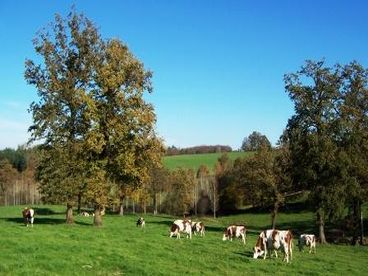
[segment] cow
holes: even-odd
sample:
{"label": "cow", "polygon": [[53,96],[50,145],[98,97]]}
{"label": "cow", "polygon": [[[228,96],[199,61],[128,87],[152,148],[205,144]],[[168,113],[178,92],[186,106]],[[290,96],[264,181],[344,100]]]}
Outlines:
{"label": "cow", "polygon": [[84,211],[83,210],[80,214],[80,215],[85,217],[89,217],[90,215],[88,212]]}
{"label": "cow", "polygon": [[137,220],[136,224],[137,228],[139,226],[142,228],[146,227],[145,226],[145,221],[143,217],[141,217]]}
{"label": "cow", "polygon": [[22,212],[22,213],[24,220],[25,226],[26,224],[27,228],[30,223],[32,228],[33,227],[34,217],[34,213],[35,213],[33,209],[31,208],[25,207]]}
{"label": "cow", "polygon": [[246,235],[246,227],[243,225],[230,225],[224,230],[223,237],[223,241],[228,240],[233,240],[233,238],[241,238],[245,246],[246,243],[246,239],[245,241]]}
{"label": "cow", "polygon": [[201,235],[199,236],[204,236],[205,234],[205,227],[203,223],[201,222],[192,222],[191,225],[192,229],[192,233],[193,231],[195,235],[198,233]]}
{"label": "cow", "polygon": [[314,234],[301,234],[298,241],[298,246],[300,251],[303,251],[304,246],[310,247],[309,248],[309,253],[316,253],[316,239]]}
{"label": "cow", "polygon": [[[277,259],[277,250],[281,249],[284,253],[284,261],[289,262],[292,258],[292,246],[293,236],[290,230],[278,230],[273,229],[269,230],[265,230],[260,233],[254,248],[254,253],[253,258],[256,259],[262,255],[265,260],[268,252],[273,250]],[[271,251],[269,254],[271,258]]]}
{"label": "cow", "polygon": [[178,238],[176,239],[180,239],[180,233],[182,232],[187,234],[187,238],[189,237],[191,240],[192,236],[192,232],[191,221],[186,219],[182,220],[175,220],[171,226],[170,230],[170,234],[169,236],[170,238],[174,236],[174,235]]}

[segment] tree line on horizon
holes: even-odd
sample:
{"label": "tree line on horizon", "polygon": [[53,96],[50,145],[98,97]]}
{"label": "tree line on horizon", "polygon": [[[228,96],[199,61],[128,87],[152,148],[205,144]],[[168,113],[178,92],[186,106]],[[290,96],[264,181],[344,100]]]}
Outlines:
{"label": "tree line on horizon", "polygon": [[[351,243],[363,242],[361,227],[362,206],[368,199],[368,70],[355,61],[342,65],[328,66],[325,61],[306,61],[298,71],[284,75],[285,90],[294,104],[295,114],[289,119],[276,147],[272,147],[266,136],[255,131],[243,140],[242,150],[255,151],[253,156],[232,161],[224,153],[216,162],[213,175],[206,166],[201,166],[197,171],[181,169],[169,171],[162,167],[161,159],[164,154],[164,146],[154,131],[156,119],[153,107],[143,99],[144,94],[152,92],[152,73],[132,54],[124,43],[117,39],[103,40],[93,23],[84,16],[73,11],[64,19],[58,15],[48,31],[39,33],[34,41],[35,51],[41,58],[41,64],[26,60],[25,80],[37,89],[39,101],[30,104],[34,122],[30,128],[32,140],[42,142],[34,152],[35,159],[33,174],[44,203],[66,204],[66,223],[73,223],[73,208],[87,206],[95,211],[94,224],[98,226],[102,224],[101,211],[108,206],[121,214],[129,207],[178,215],[190,213],[198,215],[212,213],[215,217],[220,213],[233,212],[245,205],[249,205],[271,211],[271,227],[276,227],[278,211],[288,200],[289,196],[301,192],[307,196],[307,205],[314,212],[320,240],[326,243],[325,228],[344,219],[347,229],[353,238]],[[0,164],[0,181],[2,192],[12,172],[11,168],[22,171],[22,162],[8,160]]]}

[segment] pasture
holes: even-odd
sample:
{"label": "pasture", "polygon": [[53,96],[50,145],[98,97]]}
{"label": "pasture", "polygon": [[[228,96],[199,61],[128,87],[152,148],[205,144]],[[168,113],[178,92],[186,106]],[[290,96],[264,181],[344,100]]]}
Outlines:
{"label": "pasture", "polygon": [[[163,163],[166,168],[171,170],[180,167],[190,169],[197,171],[201,165],[206,165],[210,171],[213,171],[214,166],[218,159],[223,153],[210,153],[206,154],[191,154],[179,155],[167,156],[163,157]],[[250,156],[255,153],[252,152],[228,152],[227,154],[232,161],[240,157]]]}
{"label": "pasture", "polygon": [[[98,228],[92,226],[93,217],[75,216],[76,224],[67,226],[64,222],[64,207],[44,205],[35,207],[36,213],[34,228],[26,227],[22,224],[21,211],[23,206],[7,207],[0,207],[0,245],[0,275],[177,275],[186,273],[192,275],[262,275],[266,274],[285,275],[366,275],[368,268],[368,247],[337,245],[317,246],[317,255],[298,251],[295,239],[293,259],[290,264],[282,263],[282,255],[277,259],[252,259],[252,249],[260,230],[268,227],[270,218],[269,214],[244,214],[222,217],[216,220],[209,217],[200,219],[206,224],[206,237],[194,236],[192,240],[184,238],[180,240],[168,238],[169,227],[174,218],[162,215],[145,215],[146,229],[137,228],[135,223],[140,214],[121,216],[109,213],[104,217],[103,226]],[[280,214],[277,228],[298,231],[312,231],[314,224],[311,213],[306,212]],[[243,245],[240,240],[222,241],[222,231],[229,223],[245,223],[250,229],[247,234],[247,245]]]}

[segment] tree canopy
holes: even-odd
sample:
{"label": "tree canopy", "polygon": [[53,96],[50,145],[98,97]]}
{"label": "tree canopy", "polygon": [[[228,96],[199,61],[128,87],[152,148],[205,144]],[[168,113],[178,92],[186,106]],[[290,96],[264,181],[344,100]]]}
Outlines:
{"label": "tree canopy", "polygon": [[262,147],[271,148],[271,144],[266,136],[257,131],[253,131],[248,137],[245,137],[242,143],[241,149],[245,151],[256,151],[260,149]]}
{"label": "tree canopy", "polygon": [[[40,100],[31,104],[30,110],[33,116],[33,124],[30,128],[33,140],[41,141],[40,167],[38,175],[42,190],[49,200],[67,203],[69,211],[79,196],[83,195],[96,209],[96,224],[100,224],[99,211],[108,203],[109,183],[117,183],[121,186],[128,185],[139,185],[148,180],[150,165],[160,162],[162,147],[160,139],[156,135],[154,129],[156,119],[153,107],[143,99],[143,93],[152,92],[151,78],[153,74],[132,54],[124,43],[117,39],[103,40],[92,22],[83,15],[72,11],[65,20],[58,14],[50,28],[40,32],[34,40],[35,52],[43,58],[40,65],[31,60],[26,61],[25,77],[28,83],[35,86]],[[69,221],[73,221],[68,213]]]}

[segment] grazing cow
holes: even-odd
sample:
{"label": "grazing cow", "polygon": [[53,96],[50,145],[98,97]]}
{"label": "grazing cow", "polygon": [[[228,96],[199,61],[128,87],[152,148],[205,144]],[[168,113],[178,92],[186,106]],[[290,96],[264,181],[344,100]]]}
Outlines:
{"label": "grazing cow", "polygon": [[192,232],[194,232],[195,236],[198,232],[200,235],[200,236],[204,236],[205,234],[205,227],[203,223],[201,222],[192,222],[191,224],[192,228]]}
{"label": "grazing cow", "polygon": [[227,240],[231,240],[231,242],[233,238],[241,238],[244,244],[246,244],[245,237],[246,239],[246,229],[244,225],[229,225],[224,231],[223,237],[223,241]]}
{"label": "grazing cow", "polygon": [[139,226],[142,228],[146,227],[145,226],[145,221],[143,217],[141,217],[137,220],[136,224],[137,228]]}
{"label": "grazing cow", "polygon": [[298,241],[298,246],[300,251],[303,251],[304,246],[310,247],[309,248],[309,253],[312,253],[312,250],[315,254],[316,252],[316,239],[314,234],[301,234]]}
{"label": "grazing cow", "polygon": [[34,210],[31,208],[25,207],[22,212],[22,213],[24,220],[25,226],[26,224],[27,228],[30,223],[33,228],[34,216]]}
{"label": "grazing cow", "polygon": [[170,238],[174,236],[174,235],[178,238],[176,239],[180,239],[180,233],[182,232],[187,234],[187,238],[189,237],[191,240],[192,236],[192,232],[191,221],[186,219],[184,220],[175,220],[172,225],[170,229]]}
{"label": "grazing cow", "polygon": [[[259,236],[255,245],[253,258],[257,258],[263,255],[263,258],[266,259],[268,251],[274,250],[277,259],[277,250],[281,249],[284,253],[284,261],[286,260],[287,264],[292,258],[292,241],[293,237],[291,231],[287,230],[283,231],[284,230],[278,230],[272,229],[270,230],[262,231]],[[271,251],[270,253],[269,252],[271,258]]]}
{"label": "grazing cow", "polygon": [[88,212],[84,211],[80,213],[80,215],[85,217],[89,217],[90,215]]}

